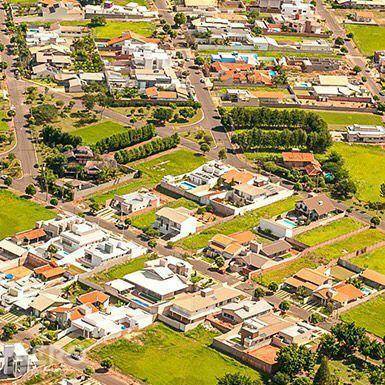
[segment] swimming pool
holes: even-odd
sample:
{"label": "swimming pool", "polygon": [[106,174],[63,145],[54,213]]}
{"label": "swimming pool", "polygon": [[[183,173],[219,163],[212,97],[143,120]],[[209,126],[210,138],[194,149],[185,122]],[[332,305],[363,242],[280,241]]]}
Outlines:
{"label": "swimming pool", "polygon": [[182,181],[180,184],[180,187],[185,188],[183,189],[188,190],[196,187],[195,185],[186,181]]}
{"label": "swimming pool", "polygon": [[150,305],[144,302],[139,299],[135,298],[132,298],[131,300],[139,305],[144,306],[142,307],[147,307]]}
{"label": "swimming pool", "polygon": [[295,223],[292,221],[286,218],[282,218],[284,219],[280,219],[278,222],[289,228],[292,228],[290,229],[297,227],[296,223]]}

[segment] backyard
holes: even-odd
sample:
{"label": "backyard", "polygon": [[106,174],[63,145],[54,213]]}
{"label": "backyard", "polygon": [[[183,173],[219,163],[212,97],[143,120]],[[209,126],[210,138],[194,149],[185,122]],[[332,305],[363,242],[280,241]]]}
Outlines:
{"label": "backyard", "polygon": [[215,385],[218,377],[230,372],[240,372],[247,375],[256,380],[256,384],[262,384],[262,377],[257,371],[246,366],[229,357],[223,355],[209,347],[215,334],[206,330],[201,326],[186,334],[176,332],[162,324],[155,324],[144,331],[135,339],[130,340],[122,338],[110,344],[105,345],[91,353],[91,357],[98,361],[108,357],[112,358],[115,365],[123,374],[131,375],[150,385]]}
{"label": "backyard", "polygon": [[[131,217],[133,227],[135,227],[143,230],[153,224],[155,220],[155,214],[160,208],[154,208],[154,209],[138,215]],[[173,208],[183,207],[192,210],[196,209],[199,205],[194,202],[185,198],[181,198],[168,203],[165,206]]]}
{"label": "backyard", "polygon": [[98,284],[102,284],[115,279],[122,278],[127,274],[143,269],[147,260],[149,260],[149,255],[145,255],[140,257],[136,258],[124,263],[114,266],[108,270],[98,273],[90,278],[90,282],[91,281]]}
{"label": "backyard", "polygon": [[301,269],[306,267],[313,268],[321,264],[327,263],[332,260],[342,256],[345,254],[356,251],[385,239],[385,235],[381,232],[375,229],[368,229],[358,234],[338,242],[317,249],[303,257],[301,257],[288,264],[273,270],[271,270],[264,274],[261,279],[261,283],[266,284],[273,282],[282,283],[287,278]]}
{"label": "backyard", "polygon": [[27,199],[21,198],[6,190],[0,190],[0,209],[1,213],[0,218],[0,240],[15,233],[32,228],[35,226],[36,221],[41,220],[46,220],[54,217],[55,213]]}
{"label": "backyard", "polygon": [[385,169],[385,151],[378,146],[364,145],[351,145],[339,142],[333,145],[332,149],[340,154],[345,161],[345,166],[353,179],[356,182],[358,190],[356,196],[360,199],[366,201],[378,201],[380,198],[380,185],[385,181],[381,178],[379,178],[378,172]]}
{"label": "backyard", "polygon": [[204,163],[208,159],[189,150],[180,149],[152,159],[138,162],[128,165],[141,171],[143,175],[139,178],[133,180],[129,183],[104,193],[93,196],[98,203],[103,204],[109,199],[113,198],[115,194],[121,195],[130,193],[141,188],[153,188],[161,181],[162,177],[169,174],[176,175],[185,173],[191,171]]}
{"label": "backyard", "polygon": [[311,246],[318,244],[351,232],[360,228],[363,227],[363,224],[351,218],[346,217],[339,220],[337,220],[323,226],[318,227],[302,233],[295,237],[295,239],[308,245]]}
{"label": "backyard", "polygon": [[368,268],[376,271],[382,274],[385,274],[385,248],[380,248],[370,253],[364,254],[357,257],[351,259],[351,262],[363,268]]}
{"label": "backyard", "polygon": [[201,232],[188,237],[178,242],[178,245],[185,249],[195,251],[204,247],[207,246],[208,242],[217,233],[228,235],[240,231],[251,230],[258,225],[261,218],[270,218],[283,213],[292,209],[298,199],[298,196],[293,196],[286,199],[258,209],[248,212],[244,215],[235,217],[234,219],[224,223],[213,226]]}
{"label": "backyard", "polygon": [[350,322],[354,321],[356,325],[365,328],[370,332],[382,338],[385,334],[385,322],[379,322],[379,320],[383,320],[385,316],[385,296],[381,295],[369,301],[359,305],[344,313],[340,317],[343,321]]}
{"label": "backyard", "polygon": [[115,134],[118,134],[127,130],[127,128],[120,124],[112,121],[106,121],[87,126],[71,131],[71,134],[79,136],[83,139],[83,143],[88,145],[95,144],[97,141]]}
{"label": "backyard", "polygon": [[373,55],[374,51],[379,50],[385,50],[385,27],[381,26],[360,25],[346,24],[347,31],[353,33],[354,37],[352,38],[359,49],[364,55],[369,56]]}

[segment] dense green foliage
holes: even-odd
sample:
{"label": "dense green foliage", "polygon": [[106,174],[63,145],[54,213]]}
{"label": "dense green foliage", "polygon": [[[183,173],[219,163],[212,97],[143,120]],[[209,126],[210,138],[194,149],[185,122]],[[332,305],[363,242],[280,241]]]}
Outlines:
{"label": "dense green foliage", "polygon": [[43,142],[50,147],[54,147],[58,145],[70,145],[75,147],[81,144],[82,138],[78,136],[73,135],[69,133],[63,132],[58,128],[48,125],[43,128],[42,133]]}

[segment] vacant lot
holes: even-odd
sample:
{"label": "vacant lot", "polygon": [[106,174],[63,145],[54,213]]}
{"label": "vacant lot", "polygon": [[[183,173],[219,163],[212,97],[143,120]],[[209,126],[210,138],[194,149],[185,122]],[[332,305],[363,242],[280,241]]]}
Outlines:
{"label": "vacant lot", "polygon": [[318,265],[323,264],[346,254],[374,244],[385,239],[385,235],[379,231],[374,229],[368,229],[356,235],[339,242],[319,248],[305,256],[295,260],[291,263],[274,270],[269,271],[263,275],[261,282],[265,284],[272,282],[282,283],[287,278],[306,266],[307,267],[313,268]]}
{"label": "vacant lot", "polygon": [[385,334],[385,323],[378,320],[383,320],[385,316],[385,296],[383,295],[377,297],[350,310],[342,314],[341,317],[342,320],[348,322],[355,322],[357,326],[360,326],[365,328],[370,332],[382,338]]}
{"label": "vacant lot", "polygon": [[351,262],[363,268],[368,268],[376,271],[380,273],[385,274],[385,248],[380,248],[370,253],[365,254],[351,259]]}
{"label": "vacant lot", "polygon": [[384,182],[383,178],[379,177],[379,171],[385,169],[385,151],[378,146],[362,145],[351,145],[340,142],[338,143],[334,143],[332,150],[334,150],[341,154],[345,161],[345,166],[356,183],[358,188],[357,197],[365,201],[378,201],[380,198],[379,186]]}
{"label": "vacant lot", "polygon": [[153,22],[142,21],[134,22],[127,22],[111,21],[107,21],[106,25],[104,26],[97,27],[93,29],[95,37],[100,38],[110,39],[121,36],[123,32],[129,31],[141,35],[145,37],[150,37],[156,28],[156,24]]}
{"label": "vacant lot", "polygon": [[144,187],[149,188],[155,187],[161,180],[163,176],[170,174],[174,175],[181,174],[191,171],[201,165],[207,160],[205,157],[198,155],[191,151],[182,149],[184,150],[177,150],[167,154],[158,157],[148,161],[146,160],[129,165],[141,171],[143,175],[139,178],[132,181],[126,185],[117,188],[108,192],[94,196],[97,202],[103,204],[109,199],[113,198],[115,194],[121,195],[129,193]]}
{"label": "vacant lot", "polygon": [[250,230],[257,226],[261,218],[269,218],[288,211],[294,207],[296,201],[299,199],[298,196],[293,196],[281,201],[277,202],[265,207],[249,212],[242,216],[238,216],[229,222],[213,226],[197,234],[188,237],[177,243],[181,246],[186,249],[195,251],[204,247],[207,246],[208,242],[214,235],[219,233],[227,235],[240,231]]}
{"label": "vacant lot", "polygon": [[110,281],[115,279],[122,278],[127,274],[143,269],[146,261],[149,259],[149,255],[146,255],[133,259],[125,263],[117,265],[106,271],[101,272],[90,278],[90,280],[98,284],[102,284]]}
{"label": "vacant lot", "polygon": [[[155,213],[160,208],[155,208],[145,213],[141,214],[131,217],[133,226],[143,230],[153,224],[156,218]],[[165,206],[173,208],[184,207],[188,209],[192,210],[198,207],[198,204],[190,200],[184,198],[180,198],[165,205]]]}
{"label": "vacant lot", "polygon": [[92,345],[95,341],[94,339],[88,339],[81,337],[79,337],[74,339],[66,345],[65,345],[63,349],[70,354],[75,352],[76,351],[82,351]]}
{"label": "vacant lot", "polygon": [[369,56],[373,55],[376,50],[385,50],[385,27],[379,26],[360,25],[356,25],[346,24],[346,28],[348,32],[352,32],[354,35],[353,39],[359,49],[364,55]]}
{"label": "vacant lot", "polygon": [[324,226],[317,227],[309,231],[302,233],[295,237],[299,241],[311,246],[330,240],[339,236],[343,235],[363,227],[363,224],[351,218],[342,218],[342,219],[332,222]]}
{"label": "vacant lot", "polygon": [[127,128],[120,124],[112,121],[103,122],[91,125],[70,132],[74,135],[80,136],[83,140],[83,143],[89,145],[94,144],[98,141],[109,136],[123,132],[127,130]]}
{"label": "vacant lot", "polygon": [[258,384],[262,384],[262,379],[258,372],[208,347],[214,334],[207,331],[202,327],[198,327],[191,332],[185,334],[176,332],[162,324],[155,324],[141,333],[136,340],[121,339],[98,349],[90,355],[98,361],[110,357],[116,366],[122,373],[133,376],[150,385],[217,385],[217,378],[229,372],[240,372],[248,375],[256,380]]}
{"label": "vacant lot", "polygon": [[6,190],[0,190],[0,240],[15,233],[32,228],[35,226],[36,221],[41,220],[46,220],[54,217],[55,213],[29,200],[21,198]]}

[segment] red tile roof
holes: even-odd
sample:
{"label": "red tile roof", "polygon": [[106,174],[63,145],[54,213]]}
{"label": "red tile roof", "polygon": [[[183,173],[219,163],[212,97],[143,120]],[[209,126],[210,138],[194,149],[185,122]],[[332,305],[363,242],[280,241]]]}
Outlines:
{"label": "red tile roof", "polygon": [[79,302],[83,303],[81,304],[85,304],[92,303],[90,304],[99,303],[103,303],[109,299],[108,295],[102,292],[96,290],[89,293],[84,294],[78,297]]}

